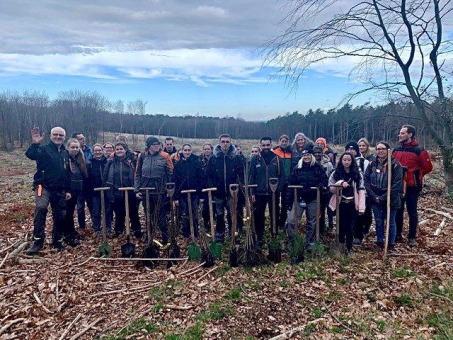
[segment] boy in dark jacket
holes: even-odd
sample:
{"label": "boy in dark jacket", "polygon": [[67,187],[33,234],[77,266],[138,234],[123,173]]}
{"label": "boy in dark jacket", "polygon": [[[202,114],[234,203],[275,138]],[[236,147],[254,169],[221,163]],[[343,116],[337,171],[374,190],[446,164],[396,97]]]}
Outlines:
{"label": "boy in dark jacket", "polygon": [[231,225],[231,213],[230,209],[231,201],[231,196],[229,190],[230,184],[239,184],[243,183],[243,165],[239,157],[237,156],[235,147],[231,143],[231,136],[227,134],[222,134],[219,138],[219,144],[215,146],[213,155],[209,160],[206,170],[207,187],[216,187],[217,191],[214,192],[214,196],[216,212],[216,242],[222,243],[224,239],[225,228],[224,213],[226,209],[227,215],[228,224]]}
{"label": "boy in dark jacket", "polygon": [[[271,227],[275,217],[278,221],[278,212],[276,217],[273,214],[273,210],[272,193],[269,184],[269,178],[278,178],[279,182],[279,187],[276,193],[276,197],[278,197],[282,187],[284,186],[284,176],[282,172],[283,165],[281,159],[272,150],[272,141],[270,137],[262,137],[260,142],[261,144],[261,152],[257,155],[252,157],[250,165],[249,178],[249,184],[252,185],[256,184],[258,185],[251,197],[252,201],[255,202],[255,209],[254,213],[256,234],[257,234],[258,244],[261,246],[263,242],[263,238],[265,230],[265,210],[267,205],[270,211]],[[278,206],[278,201],[274,203]],[[277,213],[279,209],[275,209]]]}

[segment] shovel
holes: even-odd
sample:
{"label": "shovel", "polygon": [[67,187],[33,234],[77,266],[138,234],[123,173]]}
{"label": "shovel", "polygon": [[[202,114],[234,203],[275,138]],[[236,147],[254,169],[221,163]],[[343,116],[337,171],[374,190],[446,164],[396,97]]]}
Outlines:
{"label": "shovel", "polygon": [[210,219],[211,234],[212,240],[209,246],[209,248],[212,254],[215,258],[219,260],[221,259],[222,251],[222,245],[216,242],[215,241],[215,231],[214,220],[213,205],[212,192],[217,190],[218,189],[214,187],[212,188],[207,188],[202,190],[202,192],[207,192],[208,194],[209,213]]}
{"label": "shovel", "polygon": [[383,258],[384,262],[387,256],[388,249],[389,233],[390,224],[391,202],[391,186],[392,176],[391,153],[392,155],[390,148],[388,151],[388,156],[387,160],[388,166],[387,172],[388,170],[387,178],[388,176],[387,187],[387,211],[386,222],[385,239],[384,252]]}
{"label": "shovel", "polygon": [[280,243],[277,238],[276,217],[276,191],[278,187],[278,178],[269,178],[269,186],[271,190],[272,194],[272,235],[271,239],[269,243],[269,255],[268,257],[270,261],[277,263],[281,262],[282,256],[282,251]]}
{"label": "shovel", "polygon": [[215,262],[214,257],[208,245],[208,237],[207,237],[205,229],[201,227],[202,216],[202,212],[203,200],[200,200],[200,203],[198,211],[199,231],[199,237],[201,248],[201,262],[203,263],[203,267],[207,268],[213,266]]}
{"label": "shovel", "polygon": [[188,205],[189,215],[189,221],[190,227],[191,241],[190,245],[188,247],[188,254],[189,260],[200,260],[201,258],[201,250],[199,246],[195,243],[194,227],[193,214],[192,207],[191,194],[196,192],[195,188],[190,190],[185,190],[181,191],[181,194],[187,194]]}
{"label": "shovel", "polygon": [[232,224],[230,234],[231,232],[231,242],[229,259],[229,263],[231,267],[238,267],[238,255],[236,247],[236,239],[237,215],[237,201],[239,185],[237,184],[230,184],[229,188],[232,199],[230,208],[231,214],[231,220]]}
{"label": "shovel", "polygon": [[117,189],[124,192],[125,200],[125,210],[126,215],[125,219],[126,225],[126,243],[122,245],[121,246],[122,257],[129,258],[135,257],[135,253],[136,245],[131,242],[130,231],[130,227],[129,204],[129,191],[133,191],[135,189],[132,187],[125,187]]}
{"label": "shovel", "polygon": [[[175,209],[174,204],[175,206],[174,197],[175,187],[175,183],[170,182],[166,184],[167,197],[169,197],[170,201],[170,249],[168,255],[169,258],[179,258],[181,251],[176,239],[177,237],[176,223],[177,219],[175,221]],[[174,261],[167,261],[167,269],[173,265],[177,263]]]}
{"label": "shovel", "polygon": [[337,196],[336,203],[335,211],[336,215],[336,224],[335,241],[330,243],[330,249],[332,256],[337,257],[341,257],[344,253],[344,245],[340,244],[339,239],[340,219],[339,208],[341,197],[342,187],[340,186],[336,186],[337,188],[337,192],[335,195]]}
{"label": "shovel", "polygon": [[[150,204],[150,199],[149,195],[151,190],[155,190],[155,188],[149,187],[141,188],[141,190],[145,192],[145,214],[146,218],[147,238],[147,243],[143,250],[142,258],[159,258],[159,251],[158,247],[154,243],[154,235],[155,227],[151,228]],[[153,267],[157,264],[152,261],[145,260],[147,261],[143,261],[143,265],[150,268],[155,268]]]}
{"label": "shovel", "polygon": [[100,257],[104,257],[106,258],[110,256],[111,252],[112,249],[107,240],[106,219],[104,190],[105,191],[110,189],[110,187],[101,187],[99,188],[94,188],[95,193],[96,192],[100,192],[101,202],[102,227],[102,235],[103,241],[101,245],[99,247],[99,255]]}

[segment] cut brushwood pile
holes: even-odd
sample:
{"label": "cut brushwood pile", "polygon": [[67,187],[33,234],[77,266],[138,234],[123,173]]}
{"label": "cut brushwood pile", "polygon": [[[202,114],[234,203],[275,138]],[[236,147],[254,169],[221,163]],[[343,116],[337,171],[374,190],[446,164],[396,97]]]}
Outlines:
{"label": "cut brushwood pile", "polygon": [[[321,258],[306,256],[305,261],[295,265],[289,265],[290,255],[284,252],[282,262],[246,268],[231,268],[228,264],[228,252],[211,268],[204,268],[202,263],[186,261],[187,251],[183,250],[180,259],[168,270],[163,260],[153,269],[142,267],[140,259],[121,259],[121,246],[126,241],[125,236],[108,240],[112,250],[109,259],[89,260],[98,256],[99,242],[90,228],[80,231],[84,237],[81,246],[60,252],[53,252],[47,244],[37,257],[30,258],[18,250],[30,237],[32,230],[33,200],[30,188],[33,164],[24,160],[23,151],[10,154],[0,153],[0,171],[8,169],[8,176],[0,176],[0,315],[0,339],[90,339],[94,338],[117,339],[230,339],[312,338],[317,339],[444,339],[453,338],[453,222],[438,211],[453,214],[453,205],[427,189],[420,198],[420,207],[431,208],[420,211],[420,221],[425,221],[420,228],[417,248],[410,248],[405,244],[397,244],[396,251],[389,254],[387,262],[382,263],[382,252],[374,246],[374,231],[353,255],[336,259],[329,257],[327,249]],[[144,242],[135,240],[138,254],[142,254]],[[47,223],[47,235],[51,235],[50,213]],[[433,235],[444,220],[439,236]]]}

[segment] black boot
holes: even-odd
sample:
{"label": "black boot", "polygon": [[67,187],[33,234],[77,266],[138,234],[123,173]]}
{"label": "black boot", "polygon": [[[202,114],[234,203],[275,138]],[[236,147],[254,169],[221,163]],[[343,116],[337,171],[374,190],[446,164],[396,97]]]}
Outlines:
{"label": "black boot", "polygon": [[51,245],[55,250],[60,251],[64,250],[65,248],[61,241],[59,240],[57,241],[53,241]]}
{"label": "black boot", "polygon": [[75,237],[70,237],[72,238],[69,238],[65,240],[68,245],[72,247],[76,247],[76,246],[80,245],[80,241],[79,239]]}
{"label": "black boot", "polygon": [[32,246],[26,253],[26,255],[32,256],[36,254],[42,249],[43,245],[43,241],[41,240],[35,240]]}

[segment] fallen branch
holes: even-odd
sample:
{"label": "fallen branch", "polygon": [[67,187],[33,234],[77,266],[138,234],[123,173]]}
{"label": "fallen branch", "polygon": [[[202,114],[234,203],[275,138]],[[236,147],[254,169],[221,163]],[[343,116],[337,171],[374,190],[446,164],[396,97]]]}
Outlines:
{"label": "fallen branch", "polygon": [[74,320],[70,323],[68,327],[64,332],[59,339],[59,340],[63,340],[72,328],[76,322],[80,319],[82,314],[80,313],[79,313]]}
{"label": "fallen branch", "polygon": [[427,208],[424,210],[430,211],[445,217],[453,220],[453,216],[451,214],[441,211],[435,210],[431,208]]}
{"label": "fallen branch", "polygon": [[445,296],[433,293],[432,292],[428,292],[428,294],[432,295],[439,298],[443,299],[453,304],[453,300],[452,300]]}
{"label": "fallen branch", "polygon": [[55,312],[53,312],[46,307],[39,298],[36,293],[35,291],[33,294],[33,295],[38,304],[43,308],[45,312],[49,314],[53,314]]}
{"label": "fallen branch", "polygon": [[[197,266],[191,268],[181,273],[177,273],[182,276],[189,275],[193,274],[195,271],[197,269],[201,267],[206,263],[204,262],[202,263]],[[190,273],[191,272],[193,273]]]}
{"label": "fallen branch", "polygon": [[444,218],[437,228],[434,233],[434,236],[439,236],[443,227],[444,227],[446,222],[446,218]]}
{"label": "fallen branch", "polygon": [[20,242],[18,241],[15,242],[9,246],[1,250],[0,249],[0,253],[2,253],[8,250],[13,247]]}
{"label": "fallen branch", "polygon": [[330,310],[327,305],[323,302],[322,303],[323,305],[331,316],[332,316],[332,318],[344,328],[350,332],[356,335],[358,335],[360,334],[356,331],[352,329],[340,321]]}
{"label": "fallen branch", "polygon": [[15,324],[27,320],[24,318],[19,318],[11,321],[0,329],[0,335],[1,335],[8,330],[11,326]]}
{"label": "fallen branch", "polygon": [[19,264],[23,264],[27,265],[28,264],[36,264],[43,263],[49,261],[46,259],[41,259],[43,258],[37,259],[22,259],[20,258],[19,260],[18,258],[16,262]]}
{"label": "fallen branch", "polygon": [[143,286],[131,288],[125,288],[123,289],[110,291],[98,293],[90,295],[90,297],[94,297],[106,295],[114,294],[118,293],[127,292],[127,293],[141,290],[147,289],[157,285],[161,284],[166,281],[161,281],[159,282]]}
{"label": "fallen branch", "polygon": [[1,268],[7,259],[9,255],[9,254],[8,252],[0,264],[0,268]]}
{"label": "fallen branch", "polygon": [[169,304],[165,305],[163,305],[163,309],[181,310],[189,310],[193,308],[193,306],[181,306]]}
{"label": "fallen branch", "polygon": [[26,242],[24,242],[20,245],[13,251],[10,254],[8,258],[9,259],[13,258],[15,256],[21,252],[27,247],[28,247],[29,243],[27,240]]}
{"label": "fallen branch", "polygon": [[84,334],[98,323],[104,319],[104,317],[100,317],[87,326],[81,331],[69,339],[71,340],[75,340]]}
{"label": "fallen branch", "polygon": [[270,339],[271,340],[277,340],[290,339],[294,334],[302,331],[308,326],[312,324],[316,324],[325,319],[323,318],[320,318],[313,320],[304,325],[300,326],[297,327],[283,333]]}
{"label": "fallen branch", "polygon": [[448,212],[453,213],[453,209],[445,207],[442,207],[440,208]]}
{"label": "fallen branch", "polygon": [[218,266],[216,266],[210,270],[202,276],[195,281],[197,282],[201,281],[201,280],[212,272],[216,270],[217,268],[218,270]]}
{"label": "fallen branch", "polygon": [[102,262],[109,261],[124,261],[128,262],[147,261],[184,261],[188,259],[186,258],[108,258],[90,257],[85,261],[77,265],[77,266],[81,266],[85,264],[90,261],[104,261]]}

